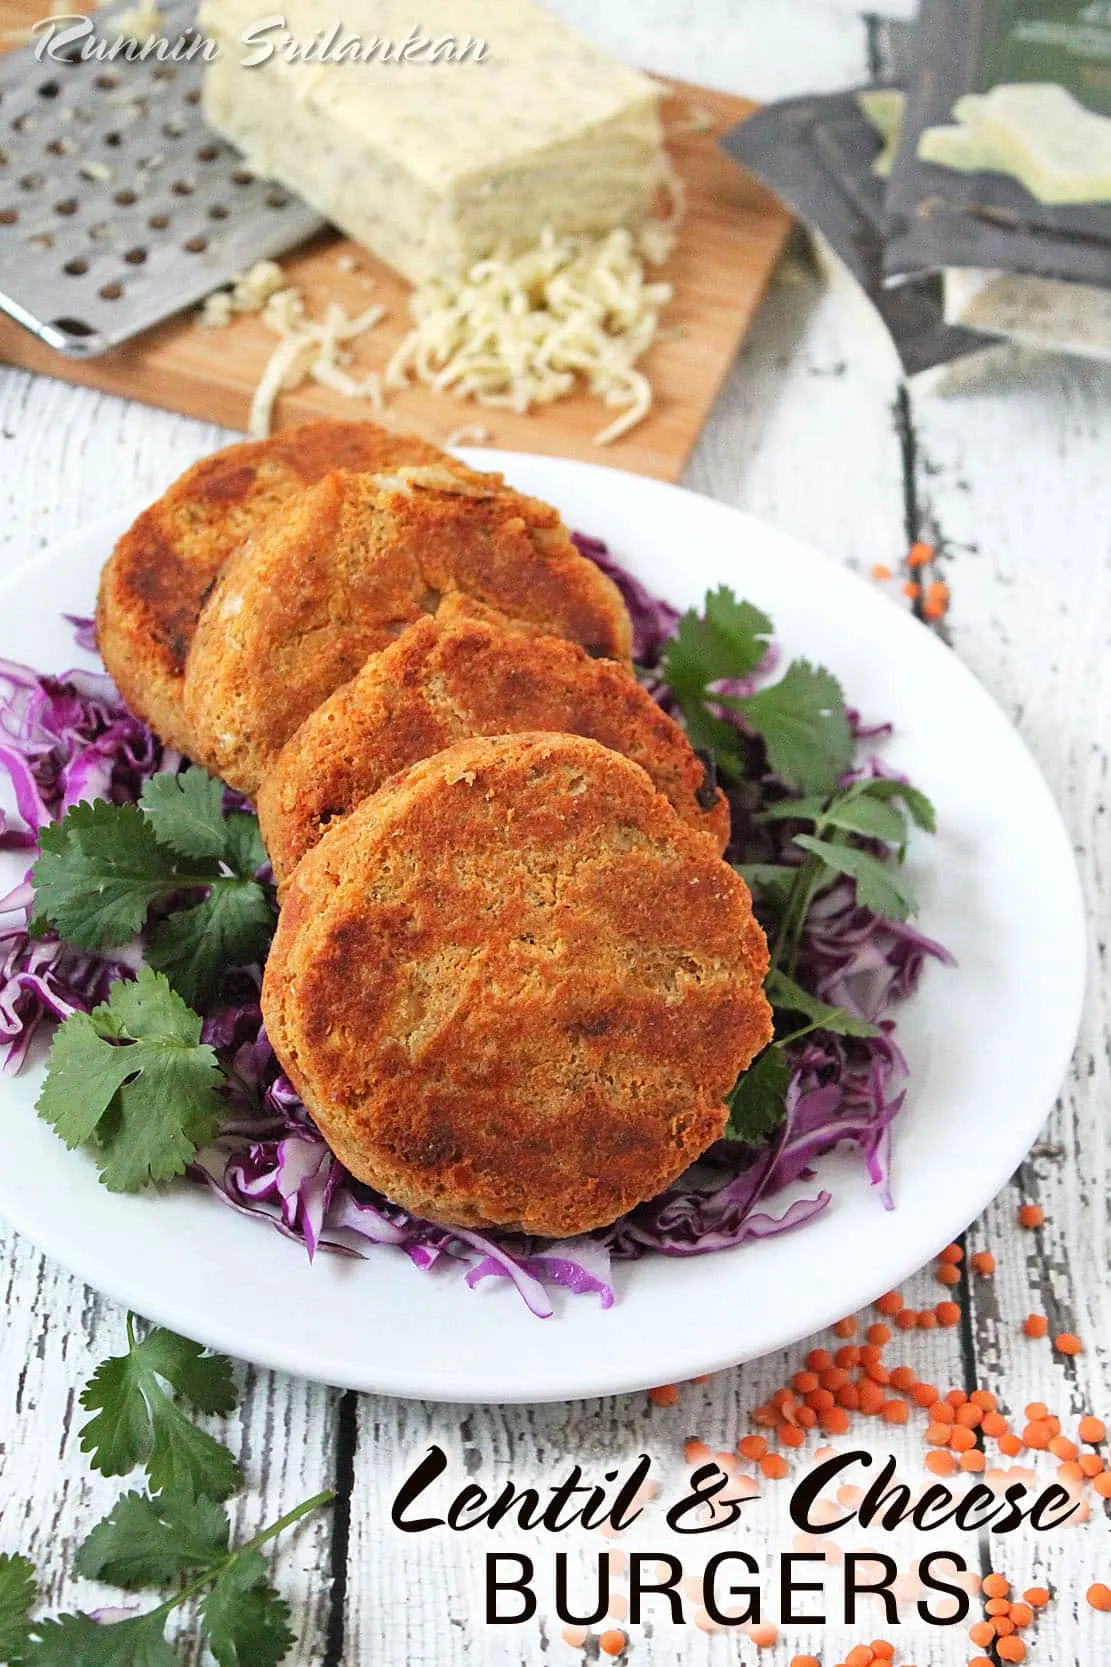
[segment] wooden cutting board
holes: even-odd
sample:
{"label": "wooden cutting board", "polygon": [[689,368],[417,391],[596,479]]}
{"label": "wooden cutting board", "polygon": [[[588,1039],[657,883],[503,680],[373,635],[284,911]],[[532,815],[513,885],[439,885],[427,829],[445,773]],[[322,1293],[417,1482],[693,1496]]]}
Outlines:
{"label": "wooden cutting board", "polygon": [[[523,415],[485,408],[416,386],[388,395],[384,421],[439,443],[464,424],[480,423],[494,446],[582,458],[669,480],[677,479],[772,273],[791,223],[781,204],[718,150],[717,137],[755,108],[751,101],[677,82],[662,106],[669,150],[686,188],[686,215],[675,250],[665,266],[651,273],[672,283],[675,296],[662,315],[667,338],[656,343],[642,363],[655,388],[654,409],[630,434],[601,449],[592,440],[616,412],[582,393]],[[244,430],[252,393],[277,339],[255,316],[241,316],[225,329],[199,329],[190,316],[174,320],[101,357],[81,363],[64,359],[0,314],[0,361]],[[354,374],[382,367],[408,328],[407,282],[350,241],[330,233],[282,260],[289,283],[301,286],[310,316],[319,316],[329,299],[341,302],[352,314],[378,301],[388,314],[363,340],[351,366]],[[309,382],[278,397],[275,427],[317,417],[374,415],[368,406]]]}

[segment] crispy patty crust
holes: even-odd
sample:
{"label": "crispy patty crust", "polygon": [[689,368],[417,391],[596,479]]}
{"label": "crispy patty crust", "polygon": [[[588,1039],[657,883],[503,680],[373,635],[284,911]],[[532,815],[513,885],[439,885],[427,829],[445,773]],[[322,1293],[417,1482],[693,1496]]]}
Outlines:
{"label": "crispy patty crust", "polygon": [[102,572],[96,616],[98,646],[105,663],[129,706],[168,743],[186,752],[193,750],[180,708],[185,661],[202,603],[226,558],[270,513],[334,468],[374,471],[405,464],[435,463],[445,454],[413,435],[394,435],[369,422],[320,421],[288,429],[267,440],[237,443],[194,464],[122,536]]}
{"label": "crispy patty crust", "polygon": [[371,475],[335,472],[296,498],[229,559],[202,611],[186,666],[184,711],[202,763],[252,798],[284,743],[315,708],[416,619],[436,612],[444,597],[461,593],[500,613],[581,643],[593,654],[630,662],[631,626],[617,587],[575,548],[556,510],[505,485],[501,475],[477,473],[446,457],[440,464]]}
{"label": "crispy patty crust", "polygon": [[551,733],[462,741],[393,778],[315,845],[293,874],[265,973],[262,1001],[267,1030],[278,1057],[334,1151],[354,1175],[415,1212],[446,1225],[502,1225],[557,1238],[600,1226],[664,1188],[724,1130],[728,1089],[772,1034],[771,1013],[761,986],[769,955],[744,882],[718,855],[715,840],[684,823],[638,765],[586,738]]}
{"label": "crispy patty crust", "polygon": [[465,738],[534,731],[563,732],[589,737],[639,763],[684,821],[713,835],[721,851],[729,834],[729,809],[683,732],[623,667],[610,660],[593,660],[580,646],[559,638],[511,635],[494,624],[475,619],[448,620],[443,613],[418,620],[311,714],[284,747],[258,790],[258,807],[263,837],[278,881],[284,881],[307,850],[332,826],[396,772]]}

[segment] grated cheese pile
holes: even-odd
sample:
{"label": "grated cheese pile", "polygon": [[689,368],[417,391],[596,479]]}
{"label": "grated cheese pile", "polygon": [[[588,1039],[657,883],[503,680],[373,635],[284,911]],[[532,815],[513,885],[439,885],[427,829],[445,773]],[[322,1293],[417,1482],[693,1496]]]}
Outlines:
{"label": "grated cheese pile", "polygon": [[[278,338],[252,399],[248,430],[254,438],[268,435],[277,394],[311,379],[349,398],[368,399],[376,410],[382,410],[384,388],[402,389],[414,379],[436,391],[521,413],[568,395],[581,383],[621,413],[593,439],[604,446],[636,426],[652,406],[652,386],[637,363],[659,335],[659,312],[672,296],[671,284],[646,281],[645,262],[660,264],[669,254],[683,209],[681,182],[673,175],[667,180],[672,206],[667,218],[649,221],[634,234],[620,227],[601,239],[543,237],[539,246],[515,258],[497,257],[480,261],[458,282],[435,281],[416,288],[409,301],[414,325],[384,369],[356,379],[348,369],[351,345],[385,315],[382,306],[371,306],[352,318],[339,303],[329,303],[321,319],[309,319],[302,290],[285,284],[280,265],[261,260],[231,286],[208,297],[196,318],[202,328],[224,327],[238,314],[256,313]],[[470,424],[458,434],[489,436],[485,430]]]}
{"label": "grated cheese pile", "polygon": [[652,407],[652,384],[636,365],[658,334],[660,309],[673,294],[670,284],[646,282],[642,255],[661,259],[660,222],[650,229],[657,237],[648,247],[622,227],[600,240],[557,238],[547,231],[538,247],[515,258],[490,258],[475,264],[460,282],[435,281],[417,288],[409,303],[415,325],[385,367],[385,387],[401,388],[414,378],[432,389],[489,406],[505,406],[519,413],[568,395],[581,379],[610,406],[624,407],[620,415],[593,438],[601,446],[630,430]]}

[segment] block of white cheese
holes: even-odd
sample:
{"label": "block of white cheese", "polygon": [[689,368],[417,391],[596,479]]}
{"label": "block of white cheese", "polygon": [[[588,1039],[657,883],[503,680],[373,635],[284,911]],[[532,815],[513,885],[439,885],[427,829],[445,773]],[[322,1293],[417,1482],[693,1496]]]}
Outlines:
{"label": "block of white cheese", "polygon": [[283,12],[260,21],[259,0],[204,0],[198,21],[219,54],[206,67],[204,110],[209,123],[242,151],[253,170],[286,186],[414,282],[461,274],[477,259],[502,249],[512,254],[535,245],[546,226],[561,234],[596,235],[645,218],[665,170],[657,83],[619,63],[531,0],[385,0],[346,0],[339,26],[333,0],[286,0]]}

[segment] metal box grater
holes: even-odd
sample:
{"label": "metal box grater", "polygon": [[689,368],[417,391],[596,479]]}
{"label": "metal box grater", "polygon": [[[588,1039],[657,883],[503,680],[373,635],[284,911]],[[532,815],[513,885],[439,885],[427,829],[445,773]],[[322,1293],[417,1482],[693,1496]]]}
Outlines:
{"label": "metal box grater", "polygon": [[[321,230],[326,222],[288,190],[254,177],[237,152],[206,128],[200,109],[203,58],[173,61],[38,61],[31,46],[0,56],[0,307],[60,353],[76,358],[97,355],[198,301],[258,260],[280,254]],[[171,42],[193,30],[195,0],[170,0],[161,6],[162,34]],[[119,6],[94,13],[98,41],[112,41]]]}

